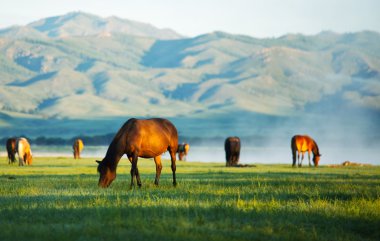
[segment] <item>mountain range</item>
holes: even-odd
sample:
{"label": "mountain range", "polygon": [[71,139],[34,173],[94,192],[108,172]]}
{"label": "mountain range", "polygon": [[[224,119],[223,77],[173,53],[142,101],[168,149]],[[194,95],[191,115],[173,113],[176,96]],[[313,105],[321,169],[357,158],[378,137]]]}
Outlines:
{"label": "mountain range", "polygon": [[[287,134],[300,130],[308,131],[307,127],[299,128],[300,121],[314,127],[322,122],[335,123],[333,129],[342,125],[346,128],[361,126],[376,139],[380,141],[380,135],[368,129],[374,129],[379,134],[380,105],[380,33],[368,31],[340,34],[326,31],[315,35],[290,34],[275,38],[260,39],[243,35],[234,35],[218,31],[194,37],[186,37],[170,29],[160,29],[151,25],[115,17],[103,18],[83,12],[73,12],[65,15],[42,19],[24,26],[14,26],[0,30],[0,131],[5,135],[16,133],[55,135],[63,134],[52,130],[71,123],[75,132],[66,131],[66,135],[82,132],[106,133],[109,129],[105,123],[96,128],[92,125],[81,124],[81,129],[74,128],[76,121],[83,123],[96,120],[114,124],[111,120],[123,120],[132,116],[144,117],[155,116],[167,117],[176,121],[186,135],[227,135],[226,123],[238,133],[249,135],[263,135],[271,130],[272,126],[287,127]],[[28,132],[27,123],[39,123],[33,132]],[[51,132],[43,132],[48,125]],[[110,124],[113,131],[119,127]],[[238,122],[243,128],[235,127]],[[313,132],[320,133],[320,127]]]}

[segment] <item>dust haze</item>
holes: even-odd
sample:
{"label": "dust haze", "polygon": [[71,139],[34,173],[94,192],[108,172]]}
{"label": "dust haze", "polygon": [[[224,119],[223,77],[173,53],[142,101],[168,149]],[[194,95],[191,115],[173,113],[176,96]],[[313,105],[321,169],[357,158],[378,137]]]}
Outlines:
{"label": "dust haze", "polygon": [[[189,161],[225,162],[224,141],[227,136],[240,136],[242,144],[240,163],[278,163],[291,164],[292,160],[290,145],[291,137],[297,134],[305,134],[311,136],[317,143],[322,154],[320,165],[340,163],[347,161],[380,165],[380,112],[368,109],[352,106],[337,105],[323,107],[307,106],[305,110],[293,116],[269,116],[257,114],[238,113],[231,113],[227,116],[211,119],[188,119],[185,125],[177,120],[180,133],[180,141],[191,143],[191,149],[188,157]],[[303,165],[308,165],[308,158],[306,153]]]}

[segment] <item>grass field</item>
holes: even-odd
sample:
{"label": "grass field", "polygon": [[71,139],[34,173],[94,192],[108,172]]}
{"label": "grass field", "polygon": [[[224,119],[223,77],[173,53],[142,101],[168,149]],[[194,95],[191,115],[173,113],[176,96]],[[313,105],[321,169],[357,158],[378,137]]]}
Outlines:
{"label": "grass field", "polygon": [[71,158],[35,158],[33,166],[23,167],[8,165],[4,157],[0,157],[0,240],[209,240],[380,240],[380,166],[332,168],[324,166],[317,168],[292,168],[288,165],[260,165],[248,168],[226,168],[221,164],[177,162],[177,187],[172,186],[170,163],[165,160],[159,188],[153,185],[155,168],[152,160],[139,159],[139,169],[142,176],[143,187],[130,190],[129,162],[123,158],[118,168],[118,176],[108,189],[97,188],[98,175],[96,171],[96,164],[93,159],[75,160]]}

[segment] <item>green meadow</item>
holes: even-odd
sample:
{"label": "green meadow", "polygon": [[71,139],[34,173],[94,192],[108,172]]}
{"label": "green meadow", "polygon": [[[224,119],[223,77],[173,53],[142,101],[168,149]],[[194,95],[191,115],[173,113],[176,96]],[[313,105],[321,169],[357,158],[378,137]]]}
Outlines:
{"label": "green meadow", "polygon": [[138,164],[143,184],[142,188],[130,189],[130,164],[126,159],[122,159],[117,171],[118,176],[108,189],[97,188],[98,176],[94,159],[75,160],[71,158],[55,157],[35,158],[32,166],[8,165],[4,157],[0,157],[0,240],[164,240],[346,240],[380,240],[380,166],[364,167],[344,167],[334,168],[323,166],[316,168],[293,168],[289,165],[269,165],[259,164],[255,167],[241,168],[227,168],[222,164],[177,162],[177,187],[173,187],[169,161],[165,161],[159,187],[154,186],[155,167],[153,161],[148,159],[140,159]]}

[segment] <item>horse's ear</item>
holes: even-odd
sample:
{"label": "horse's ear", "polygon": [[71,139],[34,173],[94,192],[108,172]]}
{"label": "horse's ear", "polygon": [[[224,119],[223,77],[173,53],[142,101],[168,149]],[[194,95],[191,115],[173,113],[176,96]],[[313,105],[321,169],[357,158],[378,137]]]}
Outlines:
{"label": "horse's ear", "polygon": [[102,161],[96,160],[96,161],[99,165],[101,162]]}

